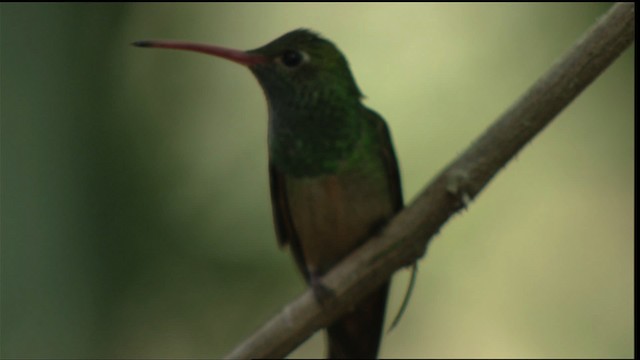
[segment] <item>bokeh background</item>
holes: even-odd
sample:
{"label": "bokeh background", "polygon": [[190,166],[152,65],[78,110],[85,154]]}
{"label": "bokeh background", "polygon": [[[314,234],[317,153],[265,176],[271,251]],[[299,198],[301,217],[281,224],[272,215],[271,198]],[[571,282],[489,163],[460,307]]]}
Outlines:
{"label": "bokeh background", "polygon": [[[142,39],[186,39],[246,49],[255,48],[294,28],[309,26],[333,40],[347,56],[368,105],[383,115],[390,125],[400,163],[405,198],[410,201],[432,178],[532,84],[611,4],[575,4],[1,4],[1,357],[9,358],[220,358],[305,289],[289,255],[277,248],[271,220],[266,159],[266,105],[261,91],[249,72],[235,64],[198,54],[134,48],[128,43]],[[634,52],[631,48],[510,163],[466,211],[454,217],[441,231],[422,260],[415,292],[402,323],[383,339],[382,357],[634,357],[634,273]],[[395,276],[387,317],[395,316],[409,277],[406,269]],[[290,356],[315,357],[324,356],[324,336],[319,332]]]}

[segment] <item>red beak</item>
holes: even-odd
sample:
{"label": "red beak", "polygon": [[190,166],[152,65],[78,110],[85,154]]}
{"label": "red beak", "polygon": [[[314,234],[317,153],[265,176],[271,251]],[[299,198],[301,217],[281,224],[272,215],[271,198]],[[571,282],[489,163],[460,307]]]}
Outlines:
{"label": "red beak", "polygon": [[175,49],[199,52],[227,59],[245,66],[250,66],[267,62],[267,57],[260,55],[247,53],[247,52],[216,46],[180,41],[164,41],[146,40],[144,41],[137,41],[131,44],[139,47],[162,48]]}

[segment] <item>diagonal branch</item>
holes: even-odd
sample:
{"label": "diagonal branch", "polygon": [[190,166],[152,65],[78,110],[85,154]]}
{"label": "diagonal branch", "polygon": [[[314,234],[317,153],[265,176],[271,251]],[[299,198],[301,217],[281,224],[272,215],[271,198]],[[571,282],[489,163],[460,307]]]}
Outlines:
{"label": "diagonal branch", "polygon": [[276,316],[227,356],[227,358],[282,358],[319,329],[326,326],[387,279],[397,270],[413,263],[425,253],[428,242],[452,215],[466,206],[510,159],[535,136],[631,44],[635,37],[635,3],[617,3],[558,61],[514,104],[461,155],[442,171],[407,208],[400,213],[377,235],[343,261],[321,280],[337,295],[322,307],[316,302],[311,291],[307,291],[288,305]]}

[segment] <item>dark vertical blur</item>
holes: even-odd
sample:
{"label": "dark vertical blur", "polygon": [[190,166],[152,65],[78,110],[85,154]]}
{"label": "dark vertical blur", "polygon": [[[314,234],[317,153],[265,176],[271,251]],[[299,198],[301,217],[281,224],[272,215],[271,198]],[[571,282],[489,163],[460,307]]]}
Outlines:
{"label": "dark vertical blur", "polygon": [[[159,137],[136,124],[150,121],[124,98],[122,54],[131,49],[122,34],[123,23],[129,11],[129,5],[81,4],[3,4],[1,12],[2,176],[2,321],[1,354],[3,358],[68,358],[130,356],[219,356],[256,325],[243,326],[242,317],[235,323],[225,318],[225,314],[256,315],[242,301],[234,302],[234,298],[254,299],[246,293],[262,292],[269,303],[269,290],[278,289],[278,285],[259,284],[249,288],[235,284],[233,275],[243,276],[241,268],[249,274],[255,271],[236,257],[217,262],[191,244],[213,240],[193,225],[207,220],[202,213],[194,224],[175,221],[162,209],[164,182],[153,171],[148,154],[159,154],[163,146]],[[260,322],[273,310],[273,306],[267,313],[252,321]],[[285,290],[289,297],[301,287]],[[273,235],[261,229],[266,239]],[[264,267],[265,276],[275,277]],[[234,291],[245,292],[244,296],[234,295]],[[215,326],[223,320],[229,325]],[[263,221],[267,229],[270,219]]]}
{"label": "dark vertical blur", "polygon": [[101,204],[111,184],[101,182],[109,170],[103,167],[118,156],[105,150],[105,137],[108,133],[110,95],[112,44],[120,26],[127,6],[37,5],[3,4],[1,13],[2,147],[2,357],[70,357],[95,356],[103,353],[105,332],[101,322],[101,312],[110,300],[109,286],[104,281],[106,268],[101,249],[109,237],[100,218],[106,208]]}

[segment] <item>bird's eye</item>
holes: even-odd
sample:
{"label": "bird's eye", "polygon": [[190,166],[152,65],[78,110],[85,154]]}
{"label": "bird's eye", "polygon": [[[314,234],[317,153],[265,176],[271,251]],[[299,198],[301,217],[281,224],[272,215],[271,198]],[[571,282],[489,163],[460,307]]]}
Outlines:
{"label": "bird's eye", "polygon": [[281,59],[282,63],[286,66],[290,68],[294,68],[300,65],[305,59],[306,58],[304,53],[297,51],[291,50],[287,50],[282,54]]}

